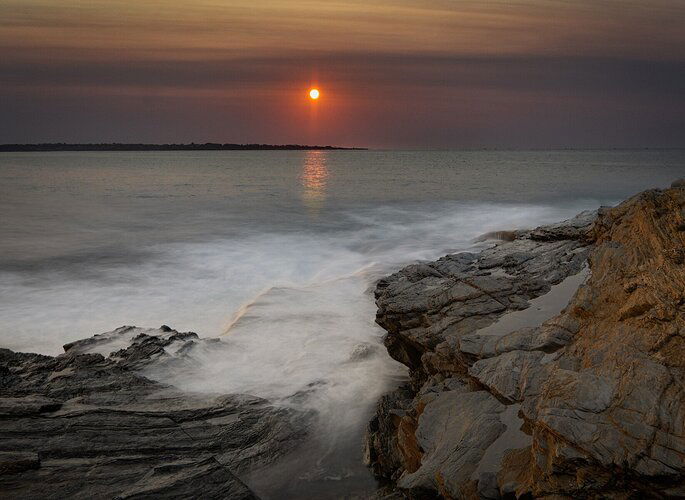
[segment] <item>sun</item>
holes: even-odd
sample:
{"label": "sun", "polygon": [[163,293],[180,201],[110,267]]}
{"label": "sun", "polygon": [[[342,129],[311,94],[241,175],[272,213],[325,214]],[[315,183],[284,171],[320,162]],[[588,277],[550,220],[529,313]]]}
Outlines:
{"label": "sun", "polygon": [[315,88],[312,88],[309,92],[309,97],[314,100],[316,100],[319,98],[320,94],[319,90]]}

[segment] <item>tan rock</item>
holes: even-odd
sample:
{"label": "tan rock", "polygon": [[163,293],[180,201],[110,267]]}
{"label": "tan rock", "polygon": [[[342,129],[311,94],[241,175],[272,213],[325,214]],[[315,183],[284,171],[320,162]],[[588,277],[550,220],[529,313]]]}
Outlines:
{"label": "tan rock", "polygon": [[[425,493],[450,498],[496,498],[496,494],[528,494],[538,498],[612,498],[681,496],[685,495],[685,230],[685,184],[678,180],[670,190],[651,190],[640,194],[611,209],[527,232],[516,232],[513,240],[500,243],[478,255],[460,253],[384,279],[377,291],[379,323],[388,330],[388,351],[411,368],[414,402],[427,401],[421,414],[412,414],[418,447],[410,465],[395,470],[401,492],[419,499]],[[535,299],[580,270],[586,261],[592,272],[561,313],[539,324],[496,335],[478,332],[509,313],[524,309]],[[520,428],[530,435],[530,446],[514,446],[501,460],[494,484],[490,474],[472,476],[490,447],[513,424],[498,417],[512,403],[520,403],[524,423]],[[461,380],[461,390],[453,391],[440,380]],[[406,426],[402,440],[412,443]]]}

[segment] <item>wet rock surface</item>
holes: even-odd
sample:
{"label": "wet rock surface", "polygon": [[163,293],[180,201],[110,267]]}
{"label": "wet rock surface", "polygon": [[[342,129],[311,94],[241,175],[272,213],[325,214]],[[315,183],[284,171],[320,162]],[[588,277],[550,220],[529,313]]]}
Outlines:
{"label": "wet rock surface", "polygon": [[190,394],[142,376],[139,371],[152,363],[182,358],[184,352],[203,340],[193,333],[181,333],[164,326],[159,329],[123,328],[64,346],[65,353],[56,357],[0,350],[0,491],[5,498],[185,498],[189,497],[250,499],[256,497],[238,476],[277,460],[297,446],[303,440],[310,414],[272,405],[264,399],[240,394],[216,395]]}
{"label": "wet rock surface", "polygon": [[[410,367],[411,382],[381,399],[367,434],[367,461],[378,476],[387,481],[391,490],[410,498],[509,498],[525,496],[539,498],[652,498],[685,496],[685,230],[685,189],[677,182],[672,189],[646,191],[613,208],[580,214],[571,220],[529,231],[513,231],[480,253],[451,254],[434,262],[412,265],[377,283],[378,323],[388,331],[385,343],[391,356]],[[532,306],[554,287],[561,287],[589,267],[590,274],[555,311],[535,324],[507,329],[509,315]],[[497,322],[498,334],[492,334],[490,326]]]}

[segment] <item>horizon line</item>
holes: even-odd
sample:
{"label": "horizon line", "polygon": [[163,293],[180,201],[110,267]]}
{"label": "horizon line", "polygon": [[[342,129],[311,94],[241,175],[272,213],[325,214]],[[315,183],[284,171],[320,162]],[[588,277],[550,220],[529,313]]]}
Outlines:
{"label": "horizon line", "polygon": [[29,152],[90,151],[177,151],[228,150],[364,150],[368,148],[323,145],[285,144],[247,143],[217,143],[213,142],[197,143],[123,143],[119,142],[81,143],[51,142],[41,143],[10,143],[0,144],[0,152]]}
{"label": "horizon line", "polygon": [[247,143],[224,143],[210,142],[198,143],[194,142],[186,143],[141,143],[107,142],[70,143],[64,142],[42,142],[38,143],[0,143],[0,152],[94,152],[101,151],[105,152],[166,151],[230,151],[241,150],[245,151],[256,150],[321,150],[374,151],[474,151],[510,151],[514,152],[537,151],[674,151],[685,150],[685,146],[671,147],[661,147],[639,146],[632,147],[622,146],[577,146],[523,147],[413,147],[406,148],[398,147],[382,147],[376,148],[370,147],[323,145],[289,144]]}

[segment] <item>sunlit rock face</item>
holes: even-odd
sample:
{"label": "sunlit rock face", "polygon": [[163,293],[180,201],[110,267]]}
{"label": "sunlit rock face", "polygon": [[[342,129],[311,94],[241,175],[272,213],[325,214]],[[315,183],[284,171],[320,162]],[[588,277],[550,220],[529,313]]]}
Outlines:
{"label": "sunlit rock face", "polygon": [[367,433],[367,459],[376,474],[392,481],[396,489],[409,497],[494,498],[510,495],[579,497],[672,496],[685,495],[685,354],[685,190],[677,182],[672,189],[646,191],[611,209],[602,209],[559,224],[516,233],[513,241],[501,242],[479,254],[455,254],[422,266],[410,266],[380,282],[377,289],[378,321],[388,332],[386,343],[389,353],[412,369],[411,383],[383,399]]}
{"label": "sunlit rock face", "polygon": [[245,499],[257,498],[237,476],[268,465],[286,454],[302,442],[311,418],[311,413],[274,406],[264,399],[247,395],[222,395],[182,392],[173,387],[140,375],[143,370],[162,365],[181,366],[192,359],[188,353],[212,340],[200,340],[193,332],[181,333],[164,326],[159,329],[125,327],[66,345],[65,354],[55,357],[0,350],[0,442],[0,490],[14,498],[87,498],[192,497]]}

